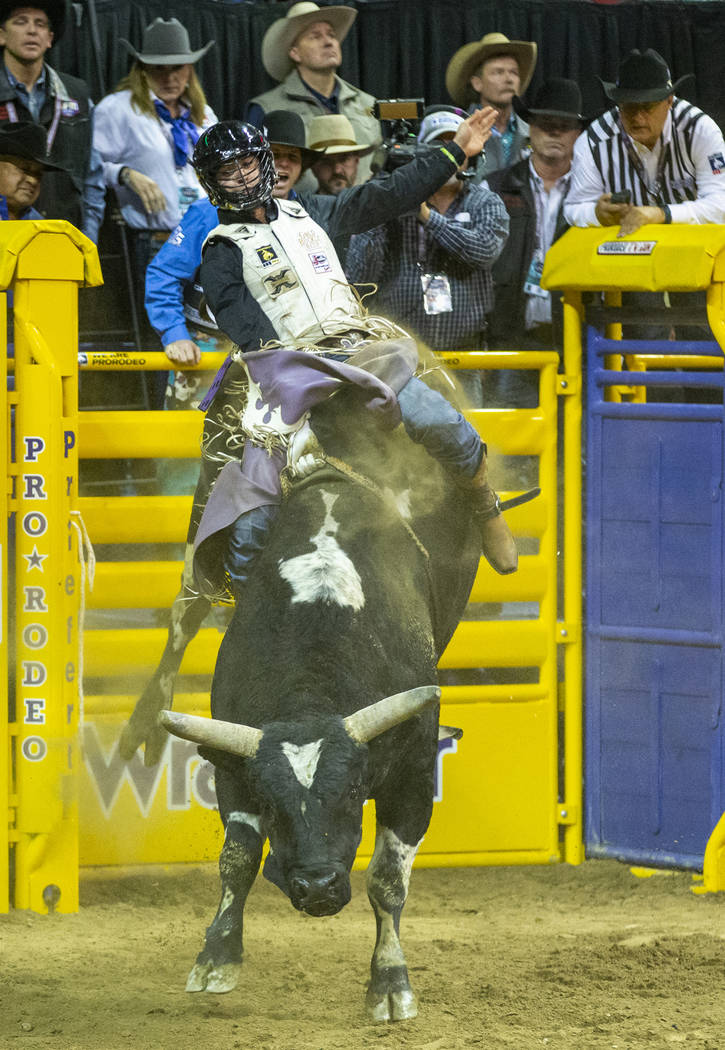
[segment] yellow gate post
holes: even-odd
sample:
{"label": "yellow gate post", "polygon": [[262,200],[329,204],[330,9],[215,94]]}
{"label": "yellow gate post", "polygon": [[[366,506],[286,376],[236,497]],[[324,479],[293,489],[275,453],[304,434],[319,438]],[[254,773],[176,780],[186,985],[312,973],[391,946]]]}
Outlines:
{"label": "yellow gate post", "polygon": [[72,513],[77,512],[78,430],[77,363],[78,339],[77,289],[81,284],[101,284],[96,247],[66,221],[0,223],[0,288],[13,287],[16,379],[14,460],[10,469],[14,477],[16,621],[14,723],[11,727],[14,746],[15,862],[14,905],[38,912],[78,910],[77,745],[80,643],[78,617],[81,600],[77,532]]}
{"label": "yellow gate post", "polygon": [[[8,675],[8,605],[9,588],[7,551],[9,514],[6,506],[0,522],[0,679],[3,684],[4,699],[0,704],[0,815],[0,906],[0,913],[6,913],[9,909],[10,789],[10,778],[11,772],[10,749],[9,712],[7,689]],[[0,382],[2,393],[2,420],[0,424],[0,462],[6,463],[6,482],[5,499],[6,505],[11,495],[8,440],[9,432],[9,401],[7,387],[7,353],[3,353],[0,363]],[[0,331],[6,332],[6,297],[3,293],[0,297]]]}

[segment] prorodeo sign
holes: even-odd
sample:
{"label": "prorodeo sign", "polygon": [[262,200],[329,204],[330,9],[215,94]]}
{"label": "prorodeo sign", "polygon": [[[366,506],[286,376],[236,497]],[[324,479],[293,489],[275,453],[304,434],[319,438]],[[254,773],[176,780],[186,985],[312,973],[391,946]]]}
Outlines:
{"label": "prorodeo sign", "polygon": [[643,255],[651,255],[658,241],[628,241],[616,240],[601,243],[597,248],[597,255],[613,256],[630,255],[640,256]]}

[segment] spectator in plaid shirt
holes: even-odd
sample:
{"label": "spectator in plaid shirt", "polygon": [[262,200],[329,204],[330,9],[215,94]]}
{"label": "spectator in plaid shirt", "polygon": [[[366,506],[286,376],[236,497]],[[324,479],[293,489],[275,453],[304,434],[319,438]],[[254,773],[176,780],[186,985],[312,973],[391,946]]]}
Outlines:
{"label": "spectator in plaid shirt", "polygon": [[[351,238],[345,270],[351,283],[376,283],[375,310],[398,322],[434,350],[482,350],[486,348],[486,315],[493,307],[492,265],[501,252],[508,233],[508,216],[501,199],[485,187],[471,186],[465,177],[454,176],[414,212]],[[447,106],[430,107],[422,121],[418,141],[424,145],[452,138],[466,114]],[[471,405],[483,405],[481,373],[460,371],[457,375]]]}

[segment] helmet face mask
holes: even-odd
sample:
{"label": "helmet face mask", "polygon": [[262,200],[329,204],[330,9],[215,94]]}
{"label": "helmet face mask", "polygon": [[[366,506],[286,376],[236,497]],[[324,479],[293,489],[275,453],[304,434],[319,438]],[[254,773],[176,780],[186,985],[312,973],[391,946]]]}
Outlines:
{"label": "helmet face mask", "polygon": [[238,211],[248,211],[267,204],[271,200],[276,178],[273,154],[265,136],[254,126],[237,121],[219,122],[201,134],[197,142],[192,161],[200,182],[215,207]]}

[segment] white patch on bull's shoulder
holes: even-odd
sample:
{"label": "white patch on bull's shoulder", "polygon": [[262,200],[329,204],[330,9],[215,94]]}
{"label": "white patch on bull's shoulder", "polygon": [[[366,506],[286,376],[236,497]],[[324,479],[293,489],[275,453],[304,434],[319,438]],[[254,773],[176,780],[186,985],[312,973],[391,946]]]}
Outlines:
{"label": "white patch on bull's shoulder", "polygon": [[387,498],[397,510],[400,516],[405,520],[410,520],[412,516],[411,501],[411,490],[395,491],[387,487],[384,491]]}
{"label": "white patch on bull's shoulder", "polygon": [[330,512],[338,496],[322,490],[321,494],[325,505],[325,519],[319,531],[309,541],[317,548],[314,552],[287,559],[280,559],[278,564],[280,575],[293,588],[292,602],[314,603],[319,600],[336,603],[341,606],[349,606],[356,612],[364,606],[365,600],[359,575],[353,563],[334,538],[340,526]]}
{"label": "white patch on bull's shoulder", "polygon": [[234,811],[229,814],[227,821],[227,827],[231,822],[244,823],[252,827],[257,833],[261,835],[261,821],[258,815],[240,811]]}
{"label": "white patch on bull's shoulder", "polygon": [[298,781],[303,787],[309,789],[313,783],[319,760],[322,743],[322,739],[303,745],[296,745],[284,741],[281,746],[283,752],[287,758]]}

